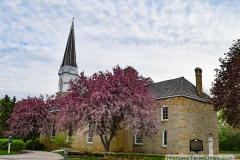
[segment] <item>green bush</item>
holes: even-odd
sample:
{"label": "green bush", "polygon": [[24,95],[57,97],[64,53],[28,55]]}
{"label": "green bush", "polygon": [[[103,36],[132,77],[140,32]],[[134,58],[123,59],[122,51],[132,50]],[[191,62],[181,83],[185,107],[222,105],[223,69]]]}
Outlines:
{"label": "green bush", "polygon": [[[39,139],[38,137],[35,141],[35,150],[44,150],[44,144],[40,143],[39,144]],[[32,149],[32,140],[28,140],[26,143],[26,148],[30,150]]]}
{"label": "green bush", "polygon": [[54,138],[54,142],[56,146],[58,146],[62,148],[70,147],[70,144],[71,146],[73,139],[72,141],[72,138],[70,142],[66,141],[68,136],[68,132],[67,131],[65,132],[61,132],[57,134]]}
{"label": "green bush", "polygon": [[19,140],[13,140],[11,146],[11,150],[16,151],[22,150],[26,149],[26,145],[23,141]]}
{"label": "green bush", "polygon": [[[11,146],[11,150],[16,151],[22,150],[26,149],[26,145],[23,141],[19,140],[13,140]],[[8,148],[8,139],[0,139],[0,149],[3,150],[7,150]]]}
{"label": "green bush", "polygon": [[240,129],[237,129],[230,126],[226,123],[222,115],[224,113],[220,112],[219,111],[218,120],[218,126],[219,144],[219,150],[222,151],[239,151],[240,149]]}
{"label": "green bush", "polygon": [[0,149],[3,150],[7,150],[8,148],[8,139],[0,139]]}
{"label": "green bush", "polygon": [[100,153],[96,153],[86,152],[68,152],[68,156],[73,158],[88,157],[104,157],[104,154]]}

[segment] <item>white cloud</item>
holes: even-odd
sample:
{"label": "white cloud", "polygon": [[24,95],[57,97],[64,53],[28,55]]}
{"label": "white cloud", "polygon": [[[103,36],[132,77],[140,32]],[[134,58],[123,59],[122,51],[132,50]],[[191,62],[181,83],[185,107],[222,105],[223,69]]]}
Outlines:
{"label": "white cloud", "polygon": [[218,58],[223,57],[223,53],[228,52],[228,48],[231,47],[232,41],[238,39],[240,36],[239,30],[240,26],[238,15],[240,5],[238,1],[218,1],[216,4],[208,1],[160,1],[156,0],[152,1],[148,0],[125,1],[97,1],[93,0],[73,1],[62,0],[50,1],[45,0],[33,1],[16,0],[10,1],[5,0],[0,7],[0,66],[1,70],[0,75],[0,98],[7,94],[11,96],[16,95],[18,100],[28,95],[45,94],[53,94],[57,91],[58,71],[65,49],[71,23],[71,19],[74,15],[75,21],[75,34],[78,66],[80,71],[84,70],[87,75],[102,70],[111,70],[112,67],[118,64],[122,67],[130,65],[136,68],[143,76],[150,77],[155,81],[160,81],[183,76],[195,85],[194,67],[201,67],[203,70],[203,84],[204,88],[210,88],[214,77],[214,69],[219,66]]}

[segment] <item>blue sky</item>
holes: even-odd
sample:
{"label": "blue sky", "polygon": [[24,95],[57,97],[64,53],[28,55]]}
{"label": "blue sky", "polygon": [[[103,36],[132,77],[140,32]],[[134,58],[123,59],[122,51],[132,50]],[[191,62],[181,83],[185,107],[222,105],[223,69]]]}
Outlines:
{"label": "blue sky", "polygon": [[74,15],[75,35],[78,70],[83,71],[89,76],[95,72],[109,70],[118,64],[122,67],[129,65],[138,70],[140,74],[146,77],[150,77],[156,82],[167,80],[183,76],[195,85],[195,76],[194,69],[199,66],[203,71],[203,84],[204,90],[208,90],[213,82],[215,73],[214,69],[219,67],[218,57],[224,57],[224,53],[228,52],[231,46],[233,41],[240,38],[240,23],[239,19],[240,1],[224,1],[216,0],[212,1],[182,0],[167,1],[155,0],[123,0],[119,1],[103,0],[74,0],[68,1],[50,0],[0,0],[0,99],[6,94],[12,97],[16,96],[17,100],[30,96],[50,94],[56,94],[58,87],[58,72],[63,56],[73,16]]}

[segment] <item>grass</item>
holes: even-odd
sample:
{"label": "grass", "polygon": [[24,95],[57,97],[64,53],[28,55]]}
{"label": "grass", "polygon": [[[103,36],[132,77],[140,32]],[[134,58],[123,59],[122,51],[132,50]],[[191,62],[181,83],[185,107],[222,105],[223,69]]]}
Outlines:
{"label": "grass", "polygon": [[165,156],[161,156],[151,155],[137,155],[133,154],[135,155],[129,154],[117,154],[113,156],[120,158],[121,158],[125,159],[124,158],[130,159],[139,158],[137,159],[142,159],[157,160],[164,160],[165,158]]}
{"label": "grass", "polygon": [[[111,160],[129,160],[138,158],[140,160],[140,159],[149,160],[164,160],[165,157],[163,156],[146,156],[138,157],[140,156],[130,157],[126,157],[128,156],[125,157],[111,158]],[[68,158],[68,160],[99,160],[99,158],[95,157],[88,157],[84,158]],[[101,159],[103,159],[102,157]]]}
{"label": "grass", "polygon": [[8,151],[6,150],[0,150],[0,155],[7,155],[21,154],[18,152],[14,151],[10,151],[10,153],[8,154]]}
{"label": "grass", "polygon": [[[79,159],[84,160],[90,160],[87,158],[68,158],[68,160],[81,160]],[[97,159],[98,158],[90,158],[93,160]],[[100,159],[98,159],[98,160],[99,160]]]}
{"label": "grass", "polygon": [[[142,159],[147,160],[164,160],[165,158],[165,156],[150,155],[146,155],[130,154],[111,154],[109,158],[108,156],[108,159],[113,160],[131,160],[133,159],[138,160]],[[99,153],[81,152],[69,152],[68,155],[68,160],[95,160],[104,159],[104,155],[103,153]],[[55,152],[62,155],[64,155],[64,152]],[[75,157],[76,156],[78,157]]]}
{"label": "grass", "polygon": [[240,154],[240,151],[219,151],[220,155],[222,153],[226,154],[224,153],[229,154]]}

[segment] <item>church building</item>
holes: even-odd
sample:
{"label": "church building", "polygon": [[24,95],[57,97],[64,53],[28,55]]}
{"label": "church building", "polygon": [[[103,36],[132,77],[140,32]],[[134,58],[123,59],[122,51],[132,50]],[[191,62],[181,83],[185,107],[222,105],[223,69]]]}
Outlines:
{"label": "church building", "polygon": [[[211,155],[219,153],[218,138],[217,113],[213,111],[213,106],[209,100],[210,97],[202,91],[202,70],[199,68],[195,68],[196,86],[183,77],[177,78],[155,83],[152,84],[150,88],[155,98],[158,105],[156,112],[159,116],[161,123],[159,132],[151,138],[149,137],[136,138],[130,130],[119,130],[113,139],[110,146],[110,152],[140,153],[153,154],[196,154],[190,151],[190,140],[197,139],[202,140],[203,144],[203,151],[200,151],[199,154],[207,154]],[[58,75],[59,75],[58,89],[57,96],[65,95],[69,85],[64,83],[72,79],[76,78],[78,74],[78,69],[76,61],[76,53],[74,31],[74,23],[72,23],[65,51]],[[104,148],[99,137],[95,136],[91,137],[87,136],[84,137],[82,133],[89,129],[87,127],[86,130],[77,132],[76,135],[73,135],[74,139],[71,149],[75,151],[104,152]],[[41,141],[48,148],[54,149],[52,142],[53,138],[48,138],[46,139],[42,138]],[[57,110],[53,110],[52,112],[57,114]]]}

